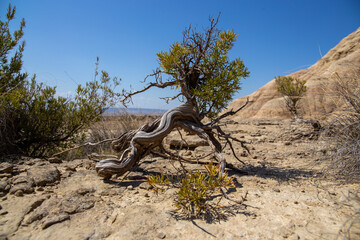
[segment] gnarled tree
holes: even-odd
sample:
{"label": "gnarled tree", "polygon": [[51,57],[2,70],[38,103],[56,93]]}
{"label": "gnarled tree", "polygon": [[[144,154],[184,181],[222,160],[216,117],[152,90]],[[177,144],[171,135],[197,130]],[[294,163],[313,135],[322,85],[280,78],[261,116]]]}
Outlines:
{"label": "gnarled tree", "polygon": [[[151,152],[160,154],[154,148],[159,147],[162,156],[174,157],[162,147],[162,140],[175,128],[181,128],[187,131],[195,133],[200,137],[208,141],[220,163],[222,173],[225,167],[225,159],[221,156],[222,146],[216,136],[226,140],[235,154],[230,140],[240,141],[224,133],[217,124],[221,119],[235,113],[243,108],[246,104],[235,111],[230,111],[217,117],[218,113],[226,107],[236,91],[240,90],[240,79],[248,76],[249,72],[240,59],[229,60],[228,53],[232,48],[237,36],[233,31],[219,31],[216,27],[218,19],[210,19],[210,26],[202,33],[190,27],[183,32],[183,41],[172,44],[169,51],[162,51],[157,54],[160,67],[145,78],[154,77],[153,81],[148,83],[142,90],[132,92],[122,91],[122,101],[124,105],[128,104],[133,96],[154,87],[161,88],[173,88],[179,91],[176,96],[164,98],[167,102],[178,98],[183,104],[166,112],[161,118],[136,130],[125,132],[116,140],[112,142],[112,149],[122,153],[120,159],[106,159],[99,162],[96,167],[97,173],[105,178],[109,178],[114,174],[121,175],[128,171],[142,158]],[[207,116],[211,121],[205,124],[201,121]],[[165,76],[167,80],[163,80]]]}

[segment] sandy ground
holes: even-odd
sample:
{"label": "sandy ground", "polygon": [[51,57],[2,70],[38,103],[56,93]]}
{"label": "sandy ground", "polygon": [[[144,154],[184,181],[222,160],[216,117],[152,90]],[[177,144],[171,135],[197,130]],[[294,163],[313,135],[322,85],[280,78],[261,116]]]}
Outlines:
{"label": "sandy ground", "polygon": [[[360,239],[360,221],[353,216],[359,209],[359,201],[352,198],[353,194],[358,193],[359,188],[358,184],[342,184],[318,175],[327,164],[328,144],[324,138],[316,139],[301,136],[312,131],[310,124],[300,124],[287,121],[268,121],[236,122],[229,121],[225,127],[226,131],[247,142],[251,155],[246,154],[239,144],[234,143],[235,150],[247,165],[245,166],[233,157],[229,148],[224,149],[224,156],[228,162],[242,170],[240,171],[228,170],[229,176],[233,177],[237,188],[228,192],[232,198],[239,199],[247,193],[246,201],[242,205],[223,199],[219,210],[223,219],[210,218],[190,220],[182,218],[177,212],[173,202],[177,189],[169,188],[157,194],[151,190],[146,182],[149,174],[163,173],[169,175],[176,173],[177,162],[150,156],[143,160],[139,167],[127,176],[125,180],[114,178],[110,181],[104,181],[96,175],[93,161],[86,159],[78,159],[70,162],[50,163],[37,159],[32,159],[16,167],[17,172],[2,176],[2,181],[12,185],[19,176],[29,177],[28,170],[40,166],[56,166],[62,177],[50,185],[34,187],[34,193],[24,193],[4,194],[0,201],[0,239],[162,239],[342,239],[350,234],[350,239]],[[205,146],[201,146],[192,151],[180,150],[183,156],[200,156],[211,151]],[[193,164],[185,166],[194,169],[203,169],[202,165]]]}

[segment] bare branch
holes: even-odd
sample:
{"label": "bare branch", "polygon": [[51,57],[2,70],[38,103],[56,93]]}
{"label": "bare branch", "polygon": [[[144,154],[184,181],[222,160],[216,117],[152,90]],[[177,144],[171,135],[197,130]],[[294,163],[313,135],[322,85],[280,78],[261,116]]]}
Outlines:
{"label": "bare branch", "polygon": [[125,93],[123,95],[124,98],[121,101],[125,107],[130,101],[131,103],[132,96],[136,95],[140,93],[144,92],[153,87],[161,88],[165,88],[170,86],[174,86],[176,85],[176,81],[171,81],[162,83],[153,82],[149,83],[146,87],[141,90],[133,92]]}
{"label": "bare branch", "polygon": [[182,95],[182,93],[181,93],[177,94],[177,95],[172,97],[168,97],[160,98],[161,99],[165,100],[165,101],[168,105],[168,102],[176,99]]}
{"label": "bare branch", "polygon": [[235,111],[234,112],[232,108],[230,111],[229,111],[221,115],[220,116],[209,123],[204,125],[209,126],[211,126],[218,122],[219,121],[224,118],[235,114],[241,110],[248,104],[249,100],[249,98],[247,98],[247,101],[240,107]]}
{"label": "bare branch", "polygon": [[72,148],[67,149],[63,151],[53,154],[51,157],[55,157],[62,154],[73,150],[78,149],[82,147],[90,146],[94,146],[105,143],[110,142],[111,142],[117,139],[118,138],[110,138],[112,139],[107,139],[100,141],[96,143],[87,142],[85,143]]}

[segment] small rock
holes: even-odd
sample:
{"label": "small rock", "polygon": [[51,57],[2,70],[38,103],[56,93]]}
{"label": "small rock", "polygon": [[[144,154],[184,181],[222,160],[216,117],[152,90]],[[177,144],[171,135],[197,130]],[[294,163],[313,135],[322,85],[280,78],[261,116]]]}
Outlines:
{"label": "small rock", "polygon": [[28,170],[27,174],[28,176],[33,178],[36,185],[37,186],[45,186],[49,184],[53,183],[60,180],[60,174],[59,170],[55,167],[50,165],[43,165],[45,166],[40,166],[34,167]]}
{"label": "small rock", "polygon": [[149,197],[150,197],[148,193],[145,193],[144,196],[148,198]]}
{"label": "small rock", "polygon": [[244,150],[240,155],[242,157],[247,157],[248,155],[247,151]]}
{"label": "small rock", "polygon": [[[16,196],[23,196],[24,193],[28,194],[34,192],[34,183],[33,179],[25,176],[19,176],[13,179],[13,185],[8,193],[13,194]],[[16,193],[18,194],[15,194]]]}
{"label": "small rock", "polygon": [[65,170],[67,171],[71,171],[75,172],[77,167],[78,167],[78,164],[73,163],[69,163],[65,166]]}
{"label": "small rock", "polygon": [[288,146],[292,144],[290,141],[287,141],[283,144],[286,146]]}
{"label": "small rock", "polygon": [[126,188],[129,190],[133,190],[135,188],[131,185],[130,185]]}
{"label": "small rock", "polygon": [[89,193],[91,193],[95,192],[95,189],[93,188],[80,188],[76,190],[76,193],[83,196]]}
{"label": "small rock", "polygon": [[57,223],[63,222],[63,221],[71,219],[69,218],[71,217],[67,214],[62,214],[58,216],[47,220],[43,223],[42,228],[43,229],[45,229]]}
{"label": "small rock", "polygon": [[280,192],[280,189],[278,188],[273,188],[273,191],[278,192]]}
{"label": "small rock", "polygon": [[141,189],[149,190],[153,188],[153,186],[146,182],[144,182],[140,184],[139,187]]}
{"label": "small rock", "polygon": [[61,176],[63,178],[67,178],[73,175],[73,172],[69,171],[64,172]]}
{"label": "small rock", "polygon": [[79,195],[74,194],[76,195],[71,195],[64,199],[61,203],[61,207],[62,211],[67,213],[69,214],[73,214],[83,212],[86,210],[91,208],[94,207],[95,203],[95,199],[92,197],[86,197]]}
{"label": "small rock", "polygon": [[161,232],[157,234],[157,237],[160,239],[164,239],[166,236],[167,235]]}
{"label": "small rock", "polygon": [[14,195],[18,197],[22,197],[24,194],[24,193],[20,188],[18,191],[17,189],[14,193]]}
{"label": "small rock", "polygon": [[0,173],[12,173],[14,165],[10,163],[6,162],[2,162],[1,164],[0,162]]}
{"label": "small rock", "polygon": [[9,191],[10,189],[10,185],[5,181],[0,181],[0,192],[5,192],[5,193]]}

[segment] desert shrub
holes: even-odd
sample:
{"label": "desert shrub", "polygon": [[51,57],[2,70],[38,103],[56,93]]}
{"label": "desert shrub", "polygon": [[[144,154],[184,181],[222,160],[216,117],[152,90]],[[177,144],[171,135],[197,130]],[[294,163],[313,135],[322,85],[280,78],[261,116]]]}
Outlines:
{"label": "desert shrub", "polygon": [[[222,175],[220,171],[220,167],[209,164],[205,166],[206,174],[198,170],[194,172],[189,170],[181,179],[179,183],[173,183],[173,185],[179,189],[174,200],[177,210],[188,218],[198,218],[207,214],[210,216],[220,217],[218,210],[222,199],[221,188],[235,188],[232,178],[229,178],[227,172]],[[156,191],[162,190],[164,186],[169,185],[169,180],[162,175],[160,176],[149,175],[148,182],[153,186]],[[221,197],[217,200],[213,201],[216,197],[215,194],[220,194]]]}
{"label": "desert shrub", "polygon": [[306,93],[307,89],[305,85],[307,81],[289,77],[280,76],[275,78],[277,89],[277,91],[281,93],[284,97],[287,109],[289,110],[292,115],[296,118],[298,117],[298,103],[301,99],[304,94]]}
{"label": "desert shrub", "polygon": [[342,110],[335,113],[334,119],[331,123],[327,131],[330,135],[335,147],[335,152],[334,150],[331,159],[332,163],[329,169],[339,178],[349,181],[360,181],[360,81],[359,74],[355,72],[350,71],[348,75],[340,75],[336,73],[334,76],[335,80],[335,90],[333,94],[345,101],[338,101],[341,102],[345,102],[345,106],[342,106]]}
{"label": "desert shrub", "polygon": [[15,13],[15,7],[9,6],[5,21],[0,20],[0,65],[0,155],[11,154],[19,154],[31,156],[41,156],[48,155],[54,152],[59,148],[65,148],[84,137],[82,131],[92,122],[98,120],[100,115],[110,106],[115,103],[115,99],[119,95],[114,92],[114,88],[119,85],[119,80],[116,78],[111,79],[106,71],[101,71],[100,79],[98,69],[99,59],[97,59],[95,75],[94,80],[89,82],[84,86],[79,85],[74,98],[67,98],[56,95],[56,87],[49,87],[36,81],[36,76],[33,76],[29,81],[28,74],[21,72],[22,64],[22,54],[25,46],[24,42],[20,43],[25,25],[25,19],[21,21],[20,28],[13,33],[10,32],[9,27],[10,22],[14,19]]}

